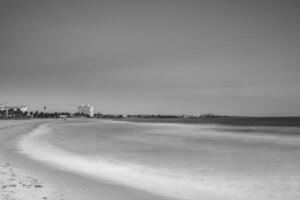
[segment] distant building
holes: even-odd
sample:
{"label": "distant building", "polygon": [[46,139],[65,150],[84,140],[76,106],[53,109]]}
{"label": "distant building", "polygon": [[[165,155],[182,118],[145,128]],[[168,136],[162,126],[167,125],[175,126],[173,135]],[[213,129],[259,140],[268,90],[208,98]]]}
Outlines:
{"label": "distant building", "polygon": [[10,110],[17,111],[18,109],[22,112],[28,112],[28,107],[26,106],[6,106],[2,104],[0,104],[0,111],[8,110],[6,111]]}
{"label": "distant building", "polygon": [[93,117],[94,115],[94,107],[90,105],[80,105],[82,106],[78,106],[78,113],[89,116],[89,117]]}

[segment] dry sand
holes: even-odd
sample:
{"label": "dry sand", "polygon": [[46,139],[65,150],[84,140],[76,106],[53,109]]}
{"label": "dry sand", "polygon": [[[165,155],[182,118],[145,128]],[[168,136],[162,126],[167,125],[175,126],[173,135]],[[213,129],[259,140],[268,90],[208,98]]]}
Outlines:
{"label": "dry sand", "polygon": [[11,200],[16,199],[16,200],[39,199],[63,199],[63,193],[56,190],[54,186],[47,184],[42,181],[38,179],[34,178],[27,173],[23,172],[22,170],[12,166],[7,162],[0,165],[0,191],[1,195],[0,198],[4,200]]}
{"label": "dry sand", "polygon": [[[55,200],[53,199],[61,200],[66,199],[63,189],[59,185],[53,184],[45,178],[40,176],[36,172],[34,174],[35,168],[30,169],[30,165],[26,164],[23,159],[18,159],[15,149],[15,143],[21,135],[26,133],[41,123],[47,122],[43,120],[1,120],[0,123],[0,200],[31,200],[40,199]],[[75,195],[71,196],[69,193],[67,199],[76,199]]]}

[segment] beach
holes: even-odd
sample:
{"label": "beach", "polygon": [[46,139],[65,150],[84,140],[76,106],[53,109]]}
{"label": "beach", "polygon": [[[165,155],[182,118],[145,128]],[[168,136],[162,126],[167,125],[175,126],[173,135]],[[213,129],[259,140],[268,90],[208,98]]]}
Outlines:
{"label": "beach", "polygon": [[11,200],[16,199],[20,200],[39,199],[77,199],[76,196],[72,195],[70,191],[48,179],[51,175],[42,167],[18,154],[16,149],[16,145],[19,139],[22,135],[26,134],[39,125],[48,122],[48,120],[1,120],[0,123],[0,184],[0,200]]}
{"label": "beach", "polygon": [[300,166],[299,151],[299,126],[241,126],[213,124],[194,124],[145,122],[134,122],[103,120],[26,120],[13,121],[1,121],[1,136],[0,140],[1,156],[1,199],[105,199],[109,200],[128,199],[164,200],[171,199],[191,200],[200,199],[208,200],[227,199],[242,199],[246,200],[255,199],[265,200],[274,199],[284,199],[293,200],[299,199],[300,174],[298,170]]}
{"label": "beach", "polygon": [[124,187],[104,181],[95,181],[57,168],[31,159],[20,153],[18,149],[18,142],[25,136],[31,132],[40,125],[44,124],[61,122],[61,120],[1,120],[0,123],[0,189],[0,200],[31,200],[40,199],[63,200],[76,200],[101,199],[105,200],[132,199],[143,199],[147,200],[154,199],[165,200],[165,198],[143,192],[130,188]]}

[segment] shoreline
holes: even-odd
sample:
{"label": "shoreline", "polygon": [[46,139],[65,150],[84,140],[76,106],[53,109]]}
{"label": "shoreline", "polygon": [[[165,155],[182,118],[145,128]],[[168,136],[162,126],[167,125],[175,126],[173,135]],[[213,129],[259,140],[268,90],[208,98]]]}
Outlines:
{"label": "shoreline", "polygon": [[4,128],[1,123],[2,128],[0,132],[1,136],[0,141],[0,161],[2,173],[0,177],[2,190],[1,193],[1,198],[4,200],[21,199],[19,200],[40,199],[61,199],[59,200],[68,199],[76,199],[68,188],[61,187],[62,185],[58,184],[54,181],[52,181],[45,167],[19,154],[16,146],[19,139],[40,125],[49,122],[49,120],[15,120],[13,124],[9,123],[12,121],[4,121],[8,124]]}
{"label": "shoreline", "polygon": [[[134,132],[131,122],[129,128],[127,121],[124,128],[122,122],[117,127],[118,120],[112,120],[108,123],[100,120],[81,119],[64,121],[54,120],[0,121],[0,187],[2,195],[0,200],[10,200],[14,199],[27,200],[37,199],[82,200],[148,200],[193,199],[213,200],[222,199],[250,199],[264,195],[265,199],[269,199],[270,194],[280,198],[280,195],[299,194],[295,189],[299,175],[294,165],[299,165],[296,152],[290,152],[298,149],[299,139],[289,132],[295,128],[284,130],[292,137],[280,137],[275,134],[266,134],[266,130],[254,129],[264,134],[254,135],[247,129],[236,129],[244,134],[233,133],[232,129],[223,129],[231,134],[228,135],[217,129],[216,134],[220,135],[218,142],[210,145],[211,139],[211,132],[206,132],[201,136],[194,135],[192,130],[184,143],[179,136],[175,143],[193,145],[194,140],[201,139],[198,144],[209,145],[197,150],[202,155],[201,159],[208,160],[208,165],[199,161],[200,166],[214,169],[220,172],[220,179],[216,176],[200,176],[194,180],[199,182],[191,184],[190,180],[195,179],[184,176],[182,180],[189,180],[185,183],[173,181],[181,179],[173,179],[167,176],[155,176],[161,174],[167,175],[154,165],[153,172],[150,165],[135,165],[139,162],[126,163],[122,162],[122,155],[120,160],[106,160],[105,143],[108,142],[108,150],[119,147],[109,144],[115,141],[114,138],[105,138],[105,134],[112,133],[110,137],[125,136],[124,145],[129,144],[128,148],[132,148],[132,144],[126,142],[127,137],[131,140],[136,138],[139,142],[144,136],[140,131],[148,128],[147,124],[136,124],[141,129],[137,129],[136,136],[132,138],[132,134],[125,134],[130,130]],[[98,157],[85,157],[85,151],[79,153],[76,148],[84,147],[86,151],[90,146],[84,146],[82,142],[90,137],[88,133],[100,134],[101,138],[95,143],[88,143],[95,152],[101,152]],[[226,151],[219,158],[218,153],[207,148],[214,147],[217,143]],[[162,126],[159,122],[159,128],[163,127],[172,132],[164,132],[163,136],[171,139],[175,127]],[[282,167],[278,166],[269,169],[267,175],[264,171],[269,163],[276,164],[279,159],[282,163]],[[89,133],[91,123],[98,122],[100,126],[107,125],[101,129],[90,129],[95,131]],[[150,135],[145,140],[146,148],[159,147],[163,144],[152,146]],[[213,160],[201,153],[202,150],[208,150],[208,154],[216,155],[219,160]],[[223,161],[223,157],[228,161],[245,161],[247,165],[243,164],[231,164]],[[283,186],[277,184],[277,177],[282,177],[287,180],[282,180]],[[283,189],[289,187],[291,192],[283,190],[275,193],[275,189]],[[165,129],[156,129],[151,127],[155,134]],[[85,123],[85,126],[74,127],[70,125]],[[230,159],[233,151],[238,159]],[[197,188],[196,193],[190,192],[195,185]],[[140,163],[144,163],[143,158],[136,157]],[[169,163],[169,157],[176,155],[167,153]],[[286,127],[280,127],[279,132],[283,131]],[[261,154],[255,157],[251,152]],[[240,144],[245,144],[245,148],[240,148]],[[178,189],[174,188],[174,184],[180,187]],[[175,170],[178,178],[180,173]],[[184,128],[191,127],[184,124]],[[148,153],[142,155],[147,158]],[[257,190],[258,186],[264,190]],[[70,148],[73,144],[75,149]],[[128,146],[124,146],[125,151]],[[174,156],[173,161],[177,161]],[[289,199],[294,199],[292,195]],[[238,156],[245,153],[242,157]]]}
{"label": "shoreline", "polygon": [[[5,186],[8,192],[4,193],[6,196],[0,197],[4,200],[18,199],[25,200],[43,199],[78,200],[86,199],[93,200],[103,199],[104,200],[118,200],[122,199],[135,200],[155,200],[153,199],[164,200],[170,199],[151,194],[124,186],[99,180],[95,180],[70,172],[62,170],[48,164],[33,160],[19,153],[16,146],[18,141],[26,134],[30,133],[33,130],[39,125],[51,122],[57,123],[53,120],[37,120],[23,121],[16,120],[12,123],[9,122],[7,126],[1,128],[1,123],[0,126],[0,164],[6,170],[15,172],[13,177],[18,184],[8,181],[13,178],[5,172],[7,176],[0,174],[1,187]],[[37,188],[32,184],[28,189],[26,183],[23,187],[23,183],[31,180],[36,180]],[[21,177],[28,177],[25,179]],[[9,185],[15,185],[12,187]]]}
{"label": "shoreline", "polygon": [[182,177],[182,179],[190,179],[183,182],[176,177],[159,175],[160,174],[167,174],[167,170],[162,171],[156,170],[155,172],[151,171],[149,167],[143,165],[139,165],[135,163],[119,162],[116,160],[107,160],[101,157],[95,158],[90,158],[65,150],[54,145],[42,136],[46,136],[49,134],[55,134],[49,125],[45,124],[42,124],[35,129],[29,134],[20,140],[18,146],[21,152],[31,158],[55,167],[56,168],[92,179],[96,181],[103,181],[124,186],[133,189],[150,193],[156,196],[162,196],[167,198],[190,199],[195,199],[196,196],[200,196],[207,197],[204,199],[212,199],[209,193],[203,188],[207,188],[200,184],[200,185],[194,180],[192,178]]}
{"label": "shoreline", "polygon": [[26,163],[19,159],[15,155],[15,148],[16,142],[20,136],[28,132],[36,127],[40,124],[45,122],[35,120],[33,121],[21,121],[2,121],[0,135],[1,133],[0,142],[1,146],[0,161],[0,169],[1,177],[0,175],[1,191],[1,199],[5,200],[16,199],[58,199],[62,194],[53,184],[49,183],[43,178],[37,175],[29,168],[28,168]]}

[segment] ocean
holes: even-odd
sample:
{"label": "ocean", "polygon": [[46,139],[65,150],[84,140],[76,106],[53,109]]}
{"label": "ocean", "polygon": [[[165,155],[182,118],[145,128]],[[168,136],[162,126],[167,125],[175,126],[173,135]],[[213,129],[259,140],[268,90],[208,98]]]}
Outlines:
{"label": "ocean", "polygon": [[87,120],[79,121],[75,120],[45,124],[38,127],[19,142],[19,148],[20,152],[32,158],[57,168],[84,176],[96,180],[104,180],[114,184],[118,184],[173,199],[191,200],[238,199],[274,200],[279,199],[292,200],[300,199],[300,127],[294,126],[271,126],[253,125],[249,126],[243,125],[203,123],[199,124],[126,122],[122,121],[100,120]]}

